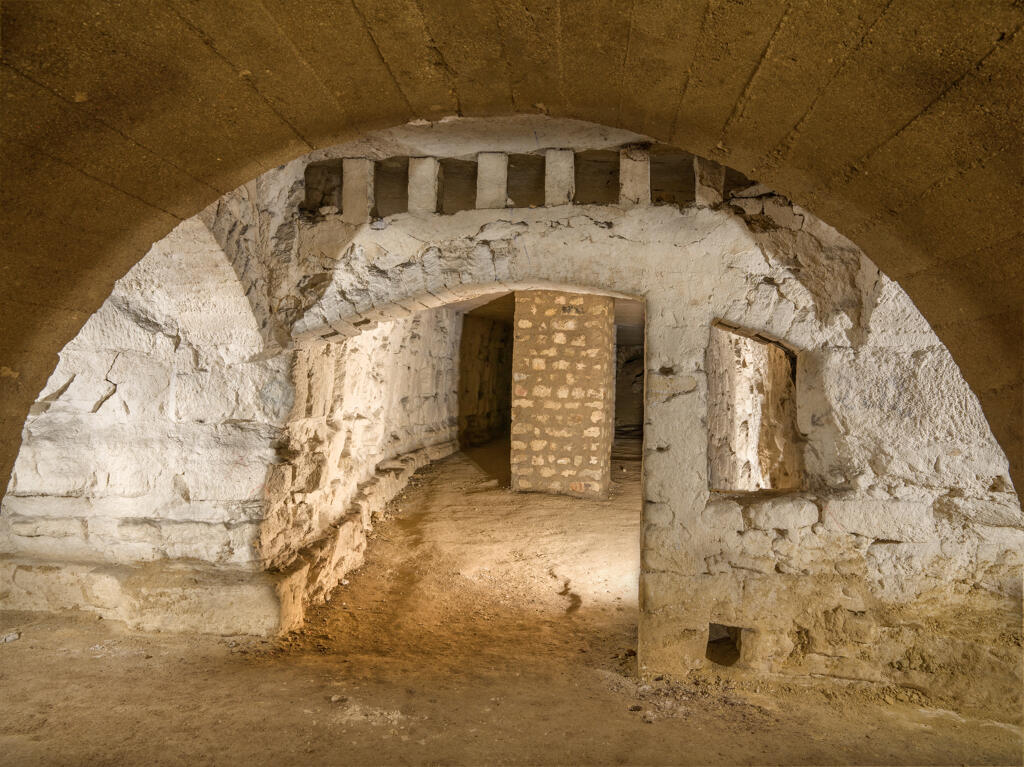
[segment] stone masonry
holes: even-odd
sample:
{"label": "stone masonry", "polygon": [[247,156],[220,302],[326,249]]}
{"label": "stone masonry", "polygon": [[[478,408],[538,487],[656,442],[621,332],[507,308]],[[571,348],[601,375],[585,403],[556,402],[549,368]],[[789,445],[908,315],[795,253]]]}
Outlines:
{"label": "stone masonry", "polygon": [[521,491],[541,491],[587,497],[606,497],[610,487],[610,453],[614,430],[614,410],[615,336],[613,299],[604,296],[561,293],[550,291],[529,291],[516,293],[513,356],[512,440],[511,444],[512,488]]}
{"label": "stone masonry", "polygon": [[[68,348],[25,425],[22,449],[0,511],[0,604],[17,609],[79,608],[158,630],[273,633],[301,623],[301,603],[319,598],[335,576],[362,559],[364,525],[417,467],[450,449],[456,430],[459,304],[499,293],[533,291],[643,298],[645,307],[643,491],[638,668],[641,674],[681,674],[712,663],[705,654],[714,625],[738,631],[741,669],[799,675],[820,674],[1019,704],[1024,674],[1019,645],[1024,517],[1004,456],[955,361],[904,292],[837,231],[770,189],[676,161],[680,189],[702,188],[669,204],[651,204],[642,187],[644,154],[632,148],[617,203],[571,204],[570,161],[586,152],[638,146],[645,138],[609,128],[544,119],[523,131],[519,122],[465,120],[388,130],[278,167],[226,195],[153,249],[168,261],[155,272],[144,262]],[[712,413],[721,392],[769,425],[783,423],[745,375],[717,390],[715,327],[780,344],[796,367],[776,380],[794,389],[796,432],[770,430],[798,448],[800,487],[747,492],[711,479],[712,453],[721,438]],[[369,221],[373,174],[343,171],[355,204],[319,190],[320,208],[309,209],[303,178],[309,163],[408,157],[467,163],[482,153],[519,154],[544,151],[546,206],[479,208],[436,214],[437,176],[409,171],[410,211]],[[360,421],[381,387],[382,431]],[[185,285],[174,300],[165,291],[202,274],[215,285]],[[430,398],[443,389],[450,411]]]}

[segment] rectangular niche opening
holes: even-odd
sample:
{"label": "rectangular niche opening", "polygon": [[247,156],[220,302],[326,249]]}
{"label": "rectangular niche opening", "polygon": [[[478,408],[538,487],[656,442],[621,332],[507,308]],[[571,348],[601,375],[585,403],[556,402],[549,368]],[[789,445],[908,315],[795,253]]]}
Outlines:
{"label": "rectangular niche opening", "polygon": [[665,204],[683,207],[695,203],[695,180],[692,154],[653,147],[650,153],[650,175],[652,204]]}
{"label": "rectangular niche opening", "polygon": [[440,161],[439,195],[441,199],[441,213],[448,215],[465,210],[472,210],[476,208],[477,176],[477,162],[450,158],[445,158]]}
{"label": "rectangular niche opening", "polygon": [[342,207],[342,186],[343,160],[339,159],[312,163],[306,166],[304,174],[304,199],[301,209],[308,213],[315,213],[322,207],[331,206],[335,207],[340,211]]}
{"label": "rectangular niche opening", "polygon": [[777,342],[717,323],[711,327],[707,362],[708,386],[709,476],[712,490],[728,493],[798,490],[803,482],[801,442],[796,423],[796,359],[794,354]]}
{"label": "rectangular niche opening", "polygon": [[709,623],[708,640],[706,651],[706,658],[716,665],[727,666],[732,666],[740,659],[742,628],[713,623]]}
{"label": "rectangular niche opening", "polygon": [[619,152],[615,150],[589,150],[575,154],[575,190],[573,201],[577,204],[613,205],[619,203]]}
{"label": "rectangular niche opening", "polygon": [[394,214],[408,211],[408,191],[409,163],[407,157],[394,157],[375,162],[374,169],[374,190],[375,208],[372,215],[377,218],[383,218]]}
{"label": "rectangular niche opening", "polygon": [[507,195],[512,201],[514,207],[542,207],[545,202],[545,159],[544,155],[512,154],[508,156]]}

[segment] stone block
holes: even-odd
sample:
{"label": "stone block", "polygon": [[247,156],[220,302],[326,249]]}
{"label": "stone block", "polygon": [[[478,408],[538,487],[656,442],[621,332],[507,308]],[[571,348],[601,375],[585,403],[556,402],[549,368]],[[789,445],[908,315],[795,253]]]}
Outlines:
{"label": "stone block", "polygon": [[785,529],[792,530],[811,526],[818,522],[819,514],[817,506],[807,499],[796,497],[773,498],[750,505],[748,511],[751,526],[761,530]]}
{"label": "stone block", "polygon": [[730,500],[717,500],[707,505],[703,511],[702,518],[704,526],[713,532],[730,532],[734,533],[743,532],[744,526],[742,507],[737,503]]}
{"label": "stone block", "polygon": [[619,179],[620,189],[619,204],[626,207],[649,205],[651,201],[650,166],[648,150],[634,147],[620,149]]}
{"label": "stone block", "polygon": [[440,164],[437,158],[431,157],[409,157],[408,207],[409,213],[422,214],[433,214],[439,211]]}
{"label": "stone block", "polygon": [[505,208],[507,204],[507,186],[508,158],[507,154],[498,152],[483,152],[478,154],[477,186],[476,205],[477,209],[492,209]]}
{"label": "stone block", "polygon": [[545,205],[549,207],[563,205],[571,203],[575,192],[575,181],[574,152],[570,149],[547,149],[545,156]]}
{"label": "stone block", "polygon": [[368,222],[375,205],[374,190],[374,161],[366,158],[345,158],[343,162],[342,217],[345,222],[354,225],[360,225]]}
{"label": "stone block", "polygon": [[822,519],[826,529],[859,535],[869,538],[908,543],[926,543],[936,539],[936,530],[931,508],[927,503],[862,498],[846,500],[831,499],[825,502]]}

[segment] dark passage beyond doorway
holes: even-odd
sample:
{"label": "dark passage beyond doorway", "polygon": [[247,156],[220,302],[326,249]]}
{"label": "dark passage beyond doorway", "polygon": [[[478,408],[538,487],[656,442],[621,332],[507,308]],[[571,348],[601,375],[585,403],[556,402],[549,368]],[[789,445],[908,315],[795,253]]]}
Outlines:
{"label": "dark passage beyond doorway", "polygon": [[508,293],[469,312],[464,316],[460,344],[458,401],[459,410],[458,427],[459,442],[464,454],[501,487],[508,487],[510,483],[510,438],[514,294]]}

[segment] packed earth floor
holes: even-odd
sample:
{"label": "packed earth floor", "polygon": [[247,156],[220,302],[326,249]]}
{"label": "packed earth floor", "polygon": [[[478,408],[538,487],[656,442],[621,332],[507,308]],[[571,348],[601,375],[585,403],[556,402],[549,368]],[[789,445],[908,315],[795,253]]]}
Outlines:
{"label": "packed earth floor", "polygon": [[364,566],[349,575],[327,604],[312,611],[304,631],[279,639],[141,634],[85,614],[67,616],[6,612],[0,615],[0,724],[0,764],[27,764],[346,764],[1021,764],[1020,728],[939,708],[909,691],[812,680],[753,677],[726,667],[682,679],[637,679],[635,654],[641,493],[638,451],[619,444],[614,455],[612,495],[606,502],[510,492],[501,446],[460,453],[420,471],[373,534]]}

